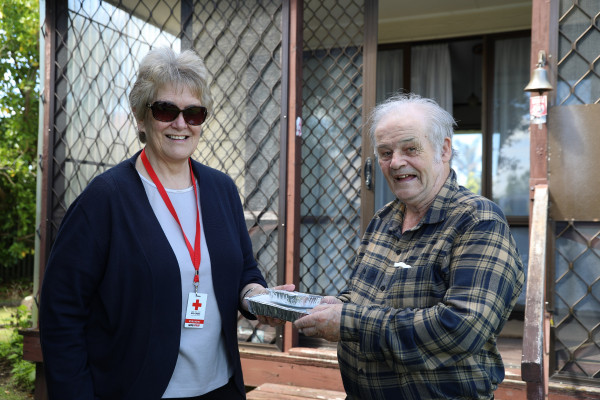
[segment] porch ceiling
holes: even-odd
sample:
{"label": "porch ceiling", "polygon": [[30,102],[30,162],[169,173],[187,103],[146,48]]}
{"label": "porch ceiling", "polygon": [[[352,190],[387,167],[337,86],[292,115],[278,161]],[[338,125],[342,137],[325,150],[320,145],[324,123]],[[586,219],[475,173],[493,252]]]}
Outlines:
{"label": "porch ceiling", "polygon": [[378,39],[379,43],[390,43],[458,37],[530,29],[532,17],[532,0],[410,0],[379,0],[379,26]]}
{"label": "porch ceiling", "polygon": [[[530,29],[532,17],[532,0],[379,0],[379,20],[378,39],[379,43],[392,43],[449,38]],[[139,0],[105,0],[109,3],[126,10],[143,19],[173,34],[179,32],[180,1],[175,2],[172,9],[165,2],[157,0],[144,0],[141,6]],[[322,0],[303,0],[309,2]]]}

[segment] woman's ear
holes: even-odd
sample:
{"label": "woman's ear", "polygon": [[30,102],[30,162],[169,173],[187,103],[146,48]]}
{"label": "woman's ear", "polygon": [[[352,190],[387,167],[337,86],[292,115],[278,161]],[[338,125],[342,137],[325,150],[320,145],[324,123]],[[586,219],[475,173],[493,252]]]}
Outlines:
{"label": "woman's ear", "polygon": [[137,115],[134,109],[134,115],[136,118],[137,131],[141,132],[145,131],[145,125],[144,120],[140,119],[137,119]]}

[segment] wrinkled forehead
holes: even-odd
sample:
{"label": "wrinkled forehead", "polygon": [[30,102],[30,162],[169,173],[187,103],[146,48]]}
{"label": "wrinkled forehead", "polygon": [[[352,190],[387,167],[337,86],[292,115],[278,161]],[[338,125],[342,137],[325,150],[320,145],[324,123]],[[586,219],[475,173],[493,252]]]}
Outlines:
{"label": "wrinkled forehead", "polygon": [[375,129],[375,141],[379,143],[389,138],[393,138],[397,141],[402,140],[409,140],[409,138],[414,138],[411,140],[421,140],[427,134],[427,119],[422,109],[415,107],[410,107],[405,106],[396,110],[392,110],[380,119]]}

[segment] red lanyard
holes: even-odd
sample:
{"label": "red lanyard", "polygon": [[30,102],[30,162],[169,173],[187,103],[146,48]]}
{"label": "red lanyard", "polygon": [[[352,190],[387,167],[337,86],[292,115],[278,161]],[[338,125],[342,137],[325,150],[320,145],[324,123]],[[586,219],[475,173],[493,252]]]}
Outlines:
{"label": "red lanyard", "polygon": [[140,157],[147,171],[158,190],[165,204],[180,227],[188,249],[195,271],[193,283],[197,290],[199,279],[199,268],[201,259],[200,240],[201,234],[196,183],[192,169],[191,160],[189,160],[190,169],[190,173],[195,195],[197,212],[195,242],[193,249],[185,233],[175,210],[164,188],[149,161],[147,157],[144,149],[141,153]]}

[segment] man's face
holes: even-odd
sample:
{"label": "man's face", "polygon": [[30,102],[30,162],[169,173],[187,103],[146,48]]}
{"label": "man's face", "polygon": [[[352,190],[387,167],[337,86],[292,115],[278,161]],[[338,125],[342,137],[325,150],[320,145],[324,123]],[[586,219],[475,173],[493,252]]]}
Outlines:
{"label": "man's face", "polygon": [[392,112],[381,120],[375,130],[376,151],[381,169],[393,194],[409,207],[420,209],[427,208],[431,203],[443,185],[449,173],[449,162],[451,154],[451,142],[449,138],[445,139],[441,154],[437,154],[429,140],[425,114],[419,107],[412,105],[399,112]]}

